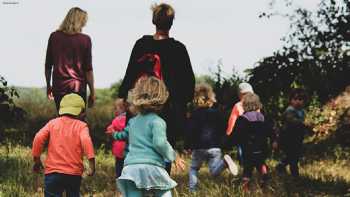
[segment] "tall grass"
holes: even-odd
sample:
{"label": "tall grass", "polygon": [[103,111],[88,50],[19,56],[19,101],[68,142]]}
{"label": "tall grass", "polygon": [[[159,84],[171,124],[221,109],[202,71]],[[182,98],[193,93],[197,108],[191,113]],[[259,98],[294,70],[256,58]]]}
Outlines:
{"label": "tall grass", "polygon": [[[218,177],[211,177],[208,171],[208,168],[204,166],[200,171],[198,192],[192,194],[188,189],[188,170],[180,172],[173,172],[172,177],[177,181],[178,185],[173,192],[174,196],[189,197],[223,197],[246,196],[350,196],[350,180],[349,149],[341,149],[335,148],[333,154],[326,157],[321,155],[318,160],[309,159],[309,155],[305,156],[301,163],[301,179],[294,179],[287,175],[278,175],[273,168],[276,164],[276,160],[272,159],[267,162],[271,168],[271,178],[268,187],[264,189],[260,188],[260,179],[256,175],[251,186],[251,191],[247,193],[243,193],[240,185],[240,176],[235,177],[231,175],[226,171]],[[0,176],[0,196],[43,196],[43,175],[32,173],[32,160],[30,155],[30,149],[22,146],[10,146],[9,151],[3,146],[0,147],[0,167],[1,171]],[[99,148],[96,152],[96,173],[94,177],[88,177],[84,175],[81,188],[81,192],[83,196],[115,196],[116,189],[114,176],[114,159],[110,152]],[[187,168],[190,163],[189,157],[186,156]]]}
{"label": "tall grass", "polygon": [[[189,197],[222,197],[245,196],[350,196],[350,149],[337,146],[332,138],[314,141],[307,140],[305,156],[300,163],[301,179],[296,179],[283,175],[279,175],[273,170],[279,156],[275,156],[267,162],[271,168],[271,179],[268,187],[264,189],[260,188],[260,179],[254,177],[251,192],[242,193],[239,177],[234,177],[225,172],[219,177],[211,177],[206,167],[201,169],[199,177],[200,182],[198,192],[190,193],[188,189],[188,170],[181,172],[174,172],[172,175],[179,184],[173,192],[174,196]],[[47,100],[43,89],[20,90],[20,99],[16,100],[16,104],[24,109],[27,113],[25,119],[12,127],[5,130],[8,140],[5,146],[0,146],[0,197],[5,196],[43,196],[43,174],[32,174],[32,160],[29,147],[36,132],[52,118],[57,116],[54,102]],[[109,143],[104,133],[105,128],[113,118],[111,94],[106,90],[102,90],[97,95],[98,99],[95,107],[88,110],[87,120],[96,150],[97,171],[95,177],[88,177],[84,176],[80,192],[85,196],[115,196],[116,190],[114,176],[114,159],[109,150]],[[187,155],[186,160],[189,167],[190,159]],[[315,117],[311,116],[310,121],[317,121]],[[315,113],[319,117],[325,117]]]}

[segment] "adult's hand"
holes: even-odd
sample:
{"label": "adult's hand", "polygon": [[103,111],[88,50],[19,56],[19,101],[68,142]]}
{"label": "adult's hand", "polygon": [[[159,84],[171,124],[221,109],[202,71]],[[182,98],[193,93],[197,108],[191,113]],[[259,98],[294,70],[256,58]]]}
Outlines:
{"label": "adult's hand", "polygon": [[94,103],[95,103],[96,97],[94,93],[91,94],[91,92],[88,99],[88,107],[93,107]]}
{"label": "adult's hand", "polygon": [[50,100],[54,100],[53,94],[52,91],[52,87],[51,86],[47,86],[47,98]]}
{"label": "adult's hand", "polygon": [[93,71],[92,70],[87,72],[86,73],[87,84],[88,84],[90,90],[90,94],[88,98],[88,107],[92,107],[94,105],[96,98],[95,94],[94,81]]}

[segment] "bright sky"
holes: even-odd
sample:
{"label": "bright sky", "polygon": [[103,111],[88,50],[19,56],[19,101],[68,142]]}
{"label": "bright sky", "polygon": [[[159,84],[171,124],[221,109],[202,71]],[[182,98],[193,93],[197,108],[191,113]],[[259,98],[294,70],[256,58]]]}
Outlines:
{"label": "bright sky", "polygon": [[[70,8],[76,6],[80,7],[88,12],[89,18],[87,25],[83,32],[88,34],[92,38],[93,46],[93,63],[96,85],[98,87],[107,87],[124,76],[131,50],[136,40],[143,35],[154,33],[154,27],[151,22],[151,13],[150,6],[154,3],[163,1],[148,1],[144,0],[130,1],[113,0],[97,1],[70,0],[50,1],[26,0],[0,0],[0,22],[1,26],[0,47],[0,75],[4,76],[11,85],[30,87],[45,87],[44,66],[45,56],[48,38],[51,32],[56,30]],[[231,75],[233,68],[241,72],[245,69],[252,68],[257,61],[264,57],[272,55],[275,50],[279,49],[282,45],[280,38],[288,32],[288,20],[278,17],[270,19],[261,19],[257,16],[262,12],[268,10],[268,3],[272,0],[222,0],[218,1],[206,0],[170,0],[165,2],[170,3],[175,8],[176,16],[170,35],[184,43],[188,50],[195,74],[206,74],[216,70],[217,60],[222,59],[225,76]],[[301,6],[314,10],[319,0],[294,0]]]}

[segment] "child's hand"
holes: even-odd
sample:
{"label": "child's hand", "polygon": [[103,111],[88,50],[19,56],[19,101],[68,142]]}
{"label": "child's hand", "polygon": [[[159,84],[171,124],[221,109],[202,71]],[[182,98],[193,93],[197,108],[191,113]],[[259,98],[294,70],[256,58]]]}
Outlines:
{"label": "child's hand", "polygon": [[95,159],[93,158],[89,160],[89,168],[87,174],[89,176],[93,176],[95,173]]}
{"label": "child's hand", "polygon": [[95,173],[95,169],[92,169],[90,168],[87,173],[88,176],[93,176]]}
{"label": "child's hand", "polygon": [[191,149],[185,149],[184,152],[186,155],[191,155],[192,151]]}
{"label": "child's hand", "polygon": [[175,162],[175,165],[176,171],[182,170],[181,171],[185,170],[186,165],[185,162],[181,157],[177,156],[174,162]]}
{"label": "child's hand", "polygon": [[111,135],[114,131],[114,129],[112,125],[111,125],[109,126],[108,126],[106,131],[105,132],[106,134]]}
{"label": "child's hand", "polygon": [[33,166],[33,172],[36,173],[40,173],[40,172],[43,168],[43,166],[41,162],[35,162]]}

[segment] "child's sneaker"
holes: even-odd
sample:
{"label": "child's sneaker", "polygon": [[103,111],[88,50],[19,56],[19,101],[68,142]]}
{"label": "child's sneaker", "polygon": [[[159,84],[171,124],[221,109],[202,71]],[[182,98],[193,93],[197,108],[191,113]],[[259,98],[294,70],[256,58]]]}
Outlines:
{"label": "child's sneaker", "polygon": [[237,166],[229,155],[225,154],[224,156],[224,160],[231,174],[232,173],[235,177],[238,173],[238,166]]}

